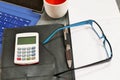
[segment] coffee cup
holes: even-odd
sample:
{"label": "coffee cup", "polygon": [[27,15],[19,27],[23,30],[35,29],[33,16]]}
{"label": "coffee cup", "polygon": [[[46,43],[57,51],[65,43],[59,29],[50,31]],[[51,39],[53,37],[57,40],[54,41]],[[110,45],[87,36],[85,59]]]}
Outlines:
{"label": "coffee cup", "polygon": [[64,16],[67,12],[68,8],[67,7],[67,2],[68,4],[67,0],[44,0],[44,7],[47,14],[49,16],[52,18],[60,18]]}

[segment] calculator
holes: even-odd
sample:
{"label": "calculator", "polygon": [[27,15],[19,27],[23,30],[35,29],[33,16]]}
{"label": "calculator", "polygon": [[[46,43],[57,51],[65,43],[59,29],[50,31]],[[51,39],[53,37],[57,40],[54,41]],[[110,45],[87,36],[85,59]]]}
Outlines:
{"label": "calculator", "polygon": [[39,33],[35,32],[29,32],[25,33],[20,33],[16,34],[15,44],[14,59],[14,63],[16,64],[23,65],[34,64],[39,62]]}

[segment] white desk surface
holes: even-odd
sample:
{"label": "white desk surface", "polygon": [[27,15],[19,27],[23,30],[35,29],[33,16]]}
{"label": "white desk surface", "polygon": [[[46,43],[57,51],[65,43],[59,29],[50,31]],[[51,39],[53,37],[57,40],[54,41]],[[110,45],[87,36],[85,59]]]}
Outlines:
{"label": "white desk surface", "polygon": [[[75,71],[76,79],[77,80],[120,80],[120,48],[120,14],[115,0],[69,0],[69,14],[70,24],[78,22],[89,19],[93,19],[97,21],[101,26],[105,34],[110,42],[112,46],[113,52],[113,57],[111,61],[107,63],[98,65],[93,67],[83,69]],[[79,55],[75,53],[73,53],[74,62],[74,66],[78,66],[77,62],[75,62],[77,58],[75,56]],[[73,48],[77,48],[79,46],[73,46]],[[79,44],[75,42],[74,42],[74,44]],[[72,31],[74,29],[71,29],[71,33]],[[70,36],[73,37],[75,36]],[[72,32],[71,34],[73,34]],[[79,30],[79,27],[78,28]],[[79,35],[78,36],[79,38]],[[73,38],[72,39],[73,41]]]}

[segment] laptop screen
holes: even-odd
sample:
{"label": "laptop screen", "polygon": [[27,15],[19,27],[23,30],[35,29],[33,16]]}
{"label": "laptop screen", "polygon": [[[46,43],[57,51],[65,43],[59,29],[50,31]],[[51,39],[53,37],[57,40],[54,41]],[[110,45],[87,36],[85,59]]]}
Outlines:
{"label": "laptop screen", "polygon": [[35,10],[40,11],[41,13],[43,5],[43,0],[3,0],[1,1],[6,1],[6,2],[18,5],[29,8]]}

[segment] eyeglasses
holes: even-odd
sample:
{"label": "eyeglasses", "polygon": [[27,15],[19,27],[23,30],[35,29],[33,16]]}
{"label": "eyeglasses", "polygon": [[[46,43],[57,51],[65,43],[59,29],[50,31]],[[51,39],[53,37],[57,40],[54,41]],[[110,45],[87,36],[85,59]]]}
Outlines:
{"label": "eyeglasses", "polygon": [[71,25],[59,28],[52,32],[43,42],[43,44],[46,44],[48,41],[49,43],[49,41],[55,34],[61,30],[63,30],[67,28],[76,27],[80,27],[82,25],[86,25],[87,24],[91,25],[91,28],[95,33],[99,39],[101,42],[102,40],[102,44],[104,45],[102,45],[104,48],[107,55],[107,58],[104,59],[99,61],[95,62],[82,66],[75,68],[70,69],[59,73],[55,74],[55,76],[58,76],[64,73],[78,69],[79,69],[91,66],[106,62],[110,61],[113,55],[112,54],[112,48],[110,43],[106,37],[102,29],[98,23],[94,20],[88,20],[80,22],[73,24],[71,24]]}

